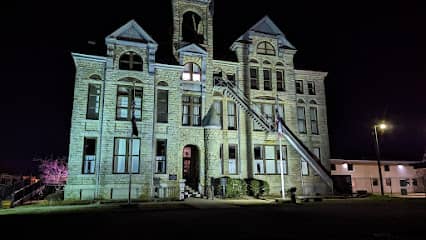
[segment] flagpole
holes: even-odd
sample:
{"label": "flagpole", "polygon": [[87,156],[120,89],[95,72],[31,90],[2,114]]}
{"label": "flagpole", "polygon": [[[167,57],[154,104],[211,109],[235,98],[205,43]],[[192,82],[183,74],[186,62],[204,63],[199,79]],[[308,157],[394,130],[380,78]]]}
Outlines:
{"label": "flagpole", "polygon": [[284,180],[283,165],[282,147],[282,143],[281,136],[279,136],[279,140],[280,156],[280,165],[281,181],[281,187],[282,195],[282,199],[285,200],[285,188],[284,184],[285,184]]}
{"label": "flagpole", "polygon": [[283,163],[282,144],[282,127],[281,116],[279,116],[278,103],[278,95],[276,95],[275,107],[275,111],[277,126],[277,131],[279,140],[279,144],[280,162],[280,169],[281,181],[281,185],[282,199],[285,200],[285,187]]}
{"label": "flagpole", "polygon": [[135,117],[134,113],[135,109],[135,83],[133,80],[133,95],[131,105],[132,103],[131,111],[132,109],[132,118],[131,120],[132,124],[132,128],[130,140],[129,153],[128,167],[129,177],[129,181],[128,200],[128,205],[132,204],[131,203],[131,189],[132,171],[133,153],[132,154],[133,140],[133,118]]}

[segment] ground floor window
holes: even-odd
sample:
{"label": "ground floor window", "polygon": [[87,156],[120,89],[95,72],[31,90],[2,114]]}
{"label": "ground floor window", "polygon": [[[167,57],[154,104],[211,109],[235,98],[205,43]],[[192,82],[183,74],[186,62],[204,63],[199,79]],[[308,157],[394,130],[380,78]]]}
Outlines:
{"label": "ground floor window", "polygon": [[156,156],[155,173],[161,174],[165,174],[166,172],[166,162],[167,144],[167,140],[165,139],[159,139],[157,140],[156,149]]}
{"label": "ground floor window", "polygon": [[96,151],[96,138],[84,138],[84,155],[82,173],[85,174],[94,174],[95,172]]}
{"label": "ground floor window", "polygon": [[[128,173],[130,167],[132,172],[133,173],[139,173],[140,153],[140,139],[136,138],[130,139],[132,138],[115,138],[114,143],[113,171],[115,173]],[[129,165],[130,162],[131,168]]]}
{"label": "ground floor window", "polygon": [[[254,145],[254,165],[255,163],[254,170],[255,174],[281,174],[280,151],[279,146],[269,145]],[[287,155],[286,146],[282,146],[283,173],[287,175]]]}
{"label": "ground floor window", "polygon": [[237,154],[238,145],[234,144],[230,144],[228,150],[229,155],[228,162],[228,167],[229,174],[237,174],[238,172],[238,152]]}

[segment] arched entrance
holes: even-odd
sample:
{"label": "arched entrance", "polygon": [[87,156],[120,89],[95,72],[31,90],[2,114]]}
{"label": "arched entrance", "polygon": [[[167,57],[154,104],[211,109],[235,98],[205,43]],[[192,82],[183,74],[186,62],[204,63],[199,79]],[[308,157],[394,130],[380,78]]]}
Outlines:
{"label": "arched entrance", "polygon": [[198,190],[199,176],[199,170],[200,166],[199,161],[199,152],[197,147],[193,145],[188,145],[183,148],[183,177],[186,181],[186,185],[189,186],[195,190]]}

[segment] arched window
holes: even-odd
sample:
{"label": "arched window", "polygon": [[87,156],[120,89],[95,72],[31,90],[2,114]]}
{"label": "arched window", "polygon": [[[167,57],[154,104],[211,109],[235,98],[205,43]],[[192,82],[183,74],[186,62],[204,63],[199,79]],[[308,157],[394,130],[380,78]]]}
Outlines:
{"label": "arched window", "polygon": [[130,70],[139,71],[143,71],[143,62],[141,56],[136,53],[132,51],[129,51],[124,53],[120,56],[119,63],[119,69],[124,70]]}
{"label": "arched window", "polygon": [[187,81],[193,81],[197,82],[201,81],[201,70],[199,66],[197,64],[193,63],[188,63],[184,65],[184,71],[182,76],[182,80]]}
{"label": "arched window", "polygon": [[269,55],[275,55],[275,50],[273,46],[268,42],[264,41],[264,42],[259,43],[257,47],[257,52],[258,54]]}
{"label": "arched window", "polygon": [[182,39],[187,42],[201,44],[204,42],[204,25],[202,20],[200,16],[194,12],[188,11],[183,15],[182,30]]}
{"label": "arched window", "polygon": [[281,62],[277,62],[276,65],[278,67],[284,67],[284,64]]}
{"label": "arched window", "polygon": [[297,103],[300,104],[305,104],[304,100],[302,99],[298,99]]}
{"label": "arched window", "polygon": [[317,102],[315,100],[311,100],[309,103],[313,105],[317,105]]}
{"label": "arched window", "polygon": [[89,79],[96,80],[102,80],[101,76],[97,74],[94,74],[90,76]]}
{"label": "arched window", "polygon": [[254,64],[258,64],[258,61],[254,59],[250,59],[250,63]]}
{"label": "arched window", "polygon": [[266,60],[262,62],[264,63],[262,64],[266,65],[270,65],[271,63],[268,61]]}

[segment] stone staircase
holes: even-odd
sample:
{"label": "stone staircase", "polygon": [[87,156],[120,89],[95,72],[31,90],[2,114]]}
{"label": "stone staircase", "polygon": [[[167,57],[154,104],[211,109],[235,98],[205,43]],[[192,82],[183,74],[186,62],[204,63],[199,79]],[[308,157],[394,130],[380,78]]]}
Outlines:
{"label": "stone staircase", "polygon": [[189,186],[186,185],[185,188],[184,195],[184,199],[191,198],[189,197],[196,198],[202,198],[202,194],[195,190]]}

